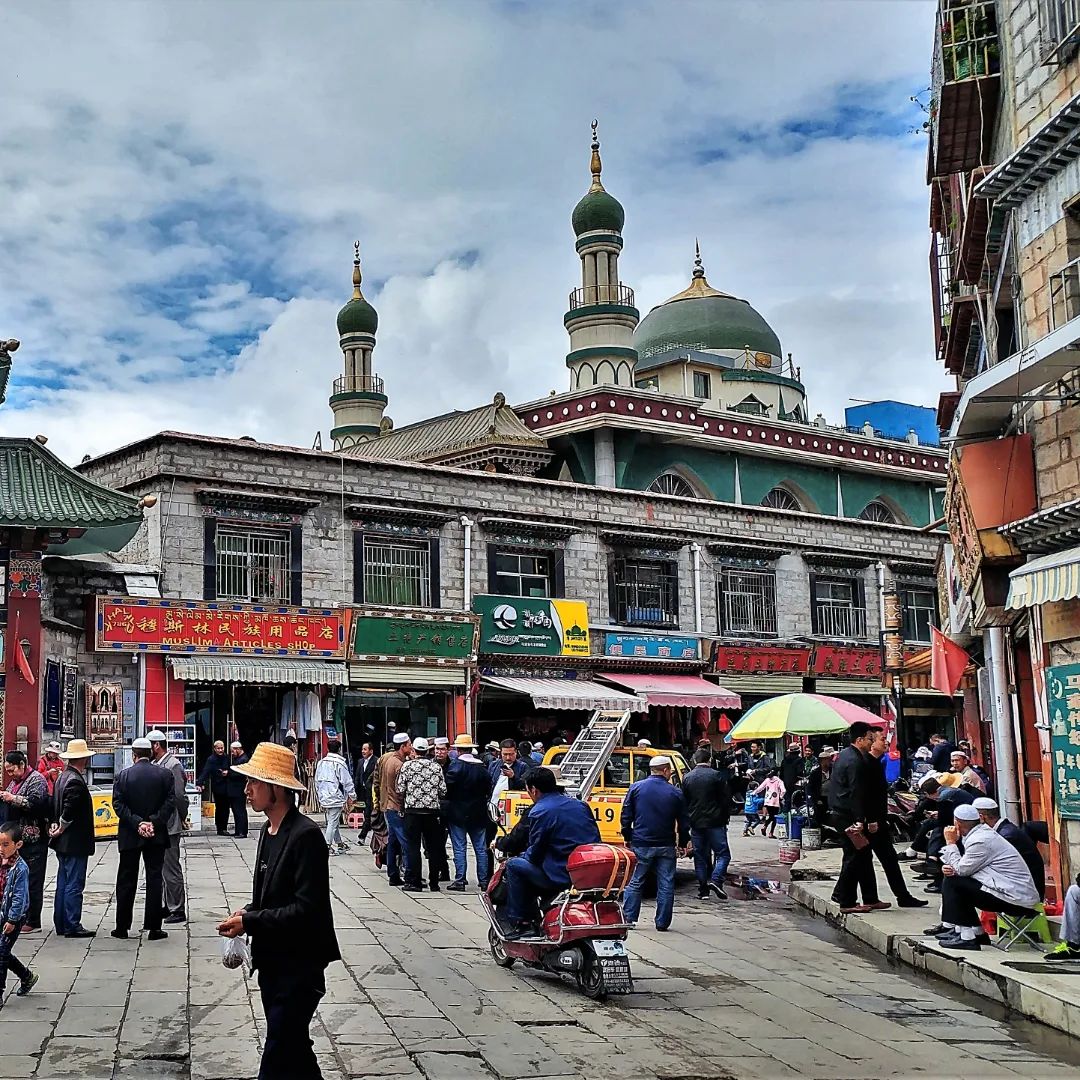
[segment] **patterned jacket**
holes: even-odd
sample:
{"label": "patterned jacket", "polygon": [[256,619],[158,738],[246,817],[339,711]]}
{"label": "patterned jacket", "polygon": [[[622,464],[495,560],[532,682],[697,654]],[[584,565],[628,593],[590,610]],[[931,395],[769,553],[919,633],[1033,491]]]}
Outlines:
{"label": "patterned jacket", "polygon": [[447,795],[447,786],[444,772],[440,764],[432,759],[418,758],[404,762],[397,779],[397,790],[403,797],[405,813],[439,813],[441,809],[441,802]]}

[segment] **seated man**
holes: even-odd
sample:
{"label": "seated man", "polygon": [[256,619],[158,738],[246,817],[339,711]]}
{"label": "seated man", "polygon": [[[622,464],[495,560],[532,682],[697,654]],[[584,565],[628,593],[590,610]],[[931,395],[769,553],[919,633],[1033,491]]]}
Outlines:
{"label": "seated man", "polygon": [[974,796],[962,787],[950,787],[943,784],[938,776],[930,775],[924,779],[919,792],[934,806],[934,810],[926,810],[927,818],[920,826],[906,854],[913,858],[917,855],[924,855],[927,859],[926,873],[935,878],[925,891],[936,893],[941,892],[941,878],[937,871],[937,861],[944,846],[944,829],[953,824],[953,816],[956,808],[961,805],[970,805],[974,800]]}
{"label": "seated man", "polygon": [[570,885],[567,863],[569,855],[578,845],[600,843],[600,833],[589,807],[560,790],[556,776],[550,769],[541,767],[530,770],[524,777],[526,791],[533,803],[529,813],[529,844],[523,855],[511,858],[506,865],[507,901],[503,916],[511,938],[527,936],[536,917],[536,902],[539,897],[559,892]]}
{"label": "seated man", "polygon": [[[943,948],[977,952],[983,943],[989,944],[989,938],[981,929],[979,911],[1004,912],[1010,914],[1027,914],[1041,901],[1030,872],[1016,849],[1004,838],[979,820],[979,813],[972,805],[959,805],[954,812],[955,823],[944,830],[942,909],[941,922],[927,931],[928,935],[937,937]],[[959,851],[958,842],[962,837],[964,846],[963,854]]]}
{"label": "seated man", "polygon": [[975,799],[972,805],[979,812],[980,820],[990,828],[1006,839],[1018,852],[1030,871],[1040,898],[1045,897],[1045,866],[1036,844],[1030,837],[1027,832],[1001,816],[998,805],[995,800],[985,797]]}

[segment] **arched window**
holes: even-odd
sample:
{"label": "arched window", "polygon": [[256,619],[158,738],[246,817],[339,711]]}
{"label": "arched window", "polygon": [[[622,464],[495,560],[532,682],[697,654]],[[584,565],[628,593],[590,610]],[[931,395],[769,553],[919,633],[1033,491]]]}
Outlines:
{"label": "arched window", "polygon": [[790,511],[798,511],[803,509],[797,498],[786,489],[782,487],[774,487],[761,501],[761,506]]}
{"label": "arched window", "polygon": [[657,493],[692,498],[697,497],[696,493],[688,482],[677,474],[668,472],[660,475],[650,484],[648,490]]}
{"label": "arched window", "polygon": [[883,502],[879,500],[871,500],[858,515],[859,519],[867,521],[886,523],[896,523],[897,519],[895,513]]}

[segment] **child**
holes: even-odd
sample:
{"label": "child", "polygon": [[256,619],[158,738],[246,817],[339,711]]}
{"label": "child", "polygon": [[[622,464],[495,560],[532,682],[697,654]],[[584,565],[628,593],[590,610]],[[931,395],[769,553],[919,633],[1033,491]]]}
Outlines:
{"label": "child", "polygon": [[760,812],[764,804],[764,797],[748,790],[744,802],[744,812],[746,821],[743,836],[754,835],[754,831],[760,820]]}
{"label": "child", "polygon": [[38,976],[25,967],[12,953],[29,907],[29,873],[27,865],[19,853],[22,846],[22,829],[18,822],[9,822],[0,827],[0,1008],[3,1008],[3,997],[9,968],[20,980],[20,985],[16,992],[17,996],[26,996],[38,980]]}
{"label": "child", "polygon": [[765,780],[752,791],[755,796],[763,796],[766,819],[762,826],[762,836],[766,835],[775,838],[776,821],[786,792],[785,786],[776,769],[770,770]]}

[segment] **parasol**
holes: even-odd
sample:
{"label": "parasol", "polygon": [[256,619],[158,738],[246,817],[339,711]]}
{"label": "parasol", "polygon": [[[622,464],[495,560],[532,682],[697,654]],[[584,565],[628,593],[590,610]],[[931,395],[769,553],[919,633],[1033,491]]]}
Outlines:
{"label": "parasol", "polygon": [[857,720],[881,727],[885,723],[880,717],[847,701],[832,696],[806,693],[793,693],[772,698],[751,707],[735,725],[727,736],[725,742],[753,739],[771,739],[798,735],[805,736],[834,733],[847,730]]}

